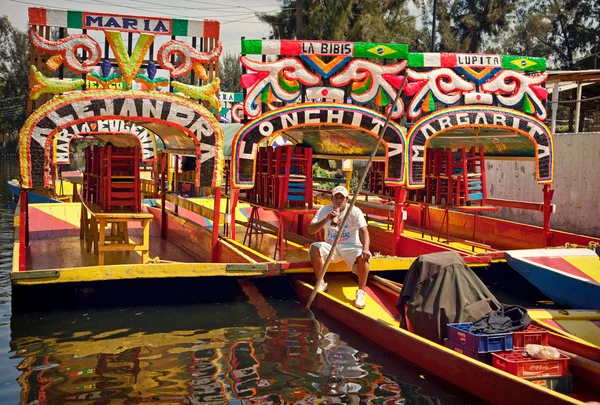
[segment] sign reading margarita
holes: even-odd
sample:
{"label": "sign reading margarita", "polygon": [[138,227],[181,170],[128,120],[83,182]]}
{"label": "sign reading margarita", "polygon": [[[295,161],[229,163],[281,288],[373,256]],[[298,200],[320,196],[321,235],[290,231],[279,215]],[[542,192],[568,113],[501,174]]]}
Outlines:
{"label": "sign reading margarita", "polygon": [[521,134],[525,134],[536,143],[538,171],[538,181],[550,181],[552,177],[552,143],[548,129],[541,123],[524,115],[518,115],[508,111],[499,111],[479,109],[475,109],[471,111],[459,110],[447,110],[436,117],[432,117],[414,125],[409,132],[409,147],[411,151],[409,173],[409,186],[424,186],[424,177],[423,172],[425,156],[425,150],[429,138],[443,132],[454,128],[469,127],[507,128],[512,129]]}
{"label": "sign reading margarita", "polygon": [[144,32],[158,34],[171,34],[171,19],[165,19],[149,17],[138,17],[110,14],[83,13],[83,29],[100,30],[110,29],[129,32]]}

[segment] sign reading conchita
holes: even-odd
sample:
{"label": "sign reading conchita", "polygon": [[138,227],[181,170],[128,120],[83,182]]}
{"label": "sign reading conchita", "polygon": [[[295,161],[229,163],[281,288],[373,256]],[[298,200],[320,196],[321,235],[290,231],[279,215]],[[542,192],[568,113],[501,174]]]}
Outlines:
{"label": "sign reading conchita", "polygon": [[[342,126],[360,129],[366,132],[364,136],[371,136],[378,137],[379,133],[385,122],[385,117],[365,108],[356,106],[344,106],[336,104],[320,103],[307,106],[295,106],[278,110],[276,113],[266,114],[240,130],[234,141],[233,155],[237,160],[239,178],[236,179],[235,187],[248,188],[253,186],[253,171],[256,151],[260,142],[264,139],[274,136],[282,131],[298,127],[326,125]],[[388,185],[402,184],[404,180],[404,138],[401,127],[391,121],[384,134],[383,140],[387,146],[388,172],[385,180]]]}

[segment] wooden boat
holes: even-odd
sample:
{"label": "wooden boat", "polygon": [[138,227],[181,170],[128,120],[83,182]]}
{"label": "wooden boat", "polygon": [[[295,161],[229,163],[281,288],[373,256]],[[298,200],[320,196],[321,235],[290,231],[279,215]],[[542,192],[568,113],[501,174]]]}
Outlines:
{"label": "wooden boat", "polygon": [[[60,203],[64,201],[44,195],[33,192],[28,192],[28,201],[33,204],[40,203]],[[20,194],[20,188],[18,180],[9,180],[7,183],[10,191],[13,197],[13,201],[18,201]]]}
{"label": "wooden boat", "polygon": [[[500,404],[582,404],[586,401],[598,400],[600,396],[600,347],[551,332],[550,344],[561,347],[566,351],[584,358],[574,357],[569,366],[575,378],[573,394],[566,395],[555,392],[513,375],[509,374],[423,338],[398,327],[396,304],[398,297],[398,286],[380,279],[370,279],[366,289],[367,300],[365,309],[359,310],[353,306],[356,283],[351,277],[344,275],[328,276],[329,290],[325,293],[318,293],[313,305],[341,321],[368,338],[397,354],[460,387],[491,403]],[[305,300],[311,295],[313,283],[299,276],[294,276],[293,282],[299,296]]]}
{"label": "wooden boat", "polygon": [[[33,8],[29,9],[32,76],[29,116],[20,134],[20,204],[15,214],[16,234],[12,280],[17,286],[139,278],[223,276],[254,276],[313,273],[306,252],[315,238],[305,231],[317,208],[314,198],[325,200],[326,191],[312,189],[313,159],[336,160],[348,169],[350,160],[367,160],[374,148],[376,165],[371,169],[368,194],[361,197],[360,207],[368,216],[372,251],[377,253],[371,263],[371,271],[406,270],[419,254],[448,250],[459,251],[472,266],[503,260],[506,249],[539,248],[569,242],[583,245],[596,239],[552,230],[553,132],[542,122],[545,115],[545,59],[494,55],[475,68],[458,55],[410,53],[406,44],[355,43],[333,48],[328,41],[242,41],[243,126],[226,138],[218,121],[218,95],[219,22],[163,20],[178,27],[174,34],[145,28],[143,16],[135,19],[143,34],[129,50],[123,43],[130,30],[100,26],[98,21],[134,17],[97,14],[82,26],[76,18],[82,12]],[[531,159],[545,199],[542,203],[507,202],[487,197],[484,158]],[[56,207],[31,203],[27,197],[31,192],[52,193],[58,165],[68,164],[70,143],[83,138],[97,141],[88,151],[81,187],[73,202]],[[541,228],[482,216],[502,205],[538,211],[545,217]],[[139,153],[139,163],[153,166],[152,179],[142,178],[135,163],[123,177],[112,171],[117,159],[134,161]],[[509,104],[496,90],[505,75],[515,76],[528,95],[513,94]],[[83,40],[88,50],[84,63],[63,56],[78,48]],[[179,184],[206,192],[208,199],[188,199]],[[49,28],[58,28],[70,36],[52,42]],[[181,66],[174,66],[168,56],[174,53],[187,55]],[[374,145],[391,109],[392,115],[379,146]],[[100,31],[105,37],[103,44],[85,33],[87,29]],[[66,80],[59,76],[66,69],[86,79]],[[180,170],[184,159],[192,158],[195,168],[185,173]],[[258,63],[250,55],[277,56],[278,60]],[[314,50],[325,49],[334,60],[326,64]],[[161,47],[151,46],[160,35],[173,36]],[[116,60],[103,60],[101,49],[111,49]],[[448,73],[452,76],[453,90],[440,85]],[[346,265],[337,263],[330,271],[350,272]],[[47,76],[45,69],[60,72],[58,77]],[[408,131],[398,123],[408,116]],[[352,86],[349,103],[343,89]],[[230,150],[229,165],[225,164],[225,150]],[[189,43],[203,43],[202,52]],[[382,63],[381,59],[394,59],[394,65]],[[375,109],[367,107],[375,99]]]}
{"label": "wooden boat", "polygon": [[546,295],[560,305],[576,308],[600,309],[600,257],[591,249],[576,248],[574,249],[530,249],[505,252],[505,258],[510,265]]}

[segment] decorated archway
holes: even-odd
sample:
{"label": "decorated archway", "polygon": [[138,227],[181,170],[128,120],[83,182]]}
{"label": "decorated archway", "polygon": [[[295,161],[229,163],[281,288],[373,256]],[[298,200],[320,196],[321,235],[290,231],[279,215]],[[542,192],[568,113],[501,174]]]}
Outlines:
{"label": "decorated archway", "polygon": [[57,97],[46,103],[30,115],[21,130],[19,142],[19,153],[21,164],[21,187],[27,189],[37,187],[48,187],[49,181],[50,163],[45,151],[50,137],[50,143],[53,136],[74,125],[97,122],[99,117],[106,119],[124,120],[136,123],[143,127],[150,126],[155,133],[160,136],[162,131],[180,134],[189,139],[197,157],[198,171],[196,181],[200,186],[217,187],[221,184],[223,138],[222,129],[212,114],[205,108],[192,100],[179,96],[155,92],[151,93],[142,91],[119,92],[110,90],[104,90],[91,93],[72,93]]}
{"label": "decorated archway", "polygon": [[[360,130],[364,136],[372,139],[379,137],[379,132],[385,123],[386,117],[369,109],[359,106],[328,103],[307,103],[300,105],[290,106],[274,110],[264,115],[241,128],[233,139],[232,152],[232,159],[233,187],[246,189],[254,187],[254,172],[255,158],[257,147],[263,140],[273,138],[284,132],[306,127],[318,128],[323,127],[336,127]],[[386,174],[385,181],[387,186],[401,186],[404,182],[405,163],[404,159],[405,141],[403,129],[391,120],[384,134],[382,143],[385,149]]]}
{"label": "decorated archway", "polygon": [[426,153],[427,147],[434,139],[449,131],[474,130],[468,137],[471,141],[482,143],[484,138],[479,136],[479,131],[488,129],[509,131],[521,139],[509,144],[491,133],[488,137],[490,145],[498,150],[498,156],[507,155],[511,152],[526,145],[530,150],[521,153],[525,156],[531,155],[536,161],[536,178],[538,183],[553,183],[553,162],[554,152],[553,138],[550,130],[545,124],[529,115],[505,108],[488,106],[463,107],[445,109],[425,117],[412,125],[407,134],[407,140],[409,151],[407,155],[407,166],[408,170],[407,183],[408,188],[420,188],[425,186],[424,164],[426,160]]}

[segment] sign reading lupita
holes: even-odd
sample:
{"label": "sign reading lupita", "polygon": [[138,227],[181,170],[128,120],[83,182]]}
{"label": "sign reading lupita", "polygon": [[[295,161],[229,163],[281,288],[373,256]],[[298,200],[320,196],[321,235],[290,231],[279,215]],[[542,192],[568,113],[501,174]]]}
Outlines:
{"label": "sign reading lupita", "polygon": [[158,34],[171,34],[171,19],[167,19],[147,17],[138,17],[109,14],[83,13],[83,29],[101,30],[110,29],[119,31],[134,32],[144,32]]}

